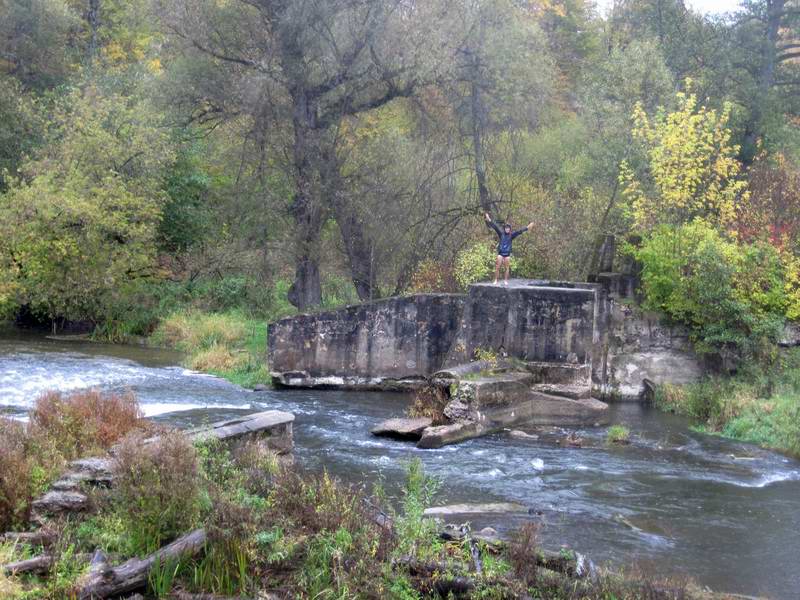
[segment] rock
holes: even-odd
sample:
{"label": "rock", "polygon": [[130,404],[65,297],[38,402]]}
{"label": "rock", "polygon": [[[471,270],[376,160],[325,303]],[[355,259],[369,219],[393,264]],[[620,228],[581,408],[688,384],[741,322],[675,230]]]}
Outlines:
{"label": "rock", "polygon": [[485,527],[478,532],[471,535],[476,540],[484,543],[493,548],[498,548],[504,545],[505,543],[499,536],[497,531],[490,527]]}
{"label": "rock", "polygon": [[265,392],[270,391],[271,387],[265,384],[256,384],[253,388],[254,393],[255,392]]}
{"label": "rock", "polygon": [[786,323],[783,331],[778,343],[780,347],[793,347],[800,346],[800,324],[794,323]]}
{"label": "rock", "polygon": [[469,504],[456,504],[429,508],[424,511],[424,516],[443,516],[473,514],[508,513],[528,513],[528,508],[518,503],[506,502],[501,503]]}
{"label": "rock", "polygon": [[473,438],[484,434],[486,430],[480,423],[461,422],[448,425],[429,427],[424,430],[420,439],[417,444],[417,448],[428,449],[433,449],[440,448],[446,445]]}
{"label": "rock", "polygon": [[559,441],[560,446],[561,445],[573,447],[582,447],[584,440],[578,436],[576,432],[570,432],[565,438]]}
{"label": "rock", "polygon": [[87,511],[90,505],[88,496],[83,493],[75,491],[58,491],[54,490],[47,493],[33,502],[31,505],[31,521],[40,525],[49,518],[66,514]]}
{"label": "rock", "polygon": [[405,439],[412,439],[419,440],[422,436],[424,430],[432,425],[432,419],[424,417],[418,418],[395,418],[384,421],[371,430],[372,435],[391,437]]}
{"label": "rock", "polygon": [[439,537],[447,541],[461,541],[469,534],[470,530],[469,526],[465,524],[459,525],[451,524],[447,524],[441,532],[440,531]]}

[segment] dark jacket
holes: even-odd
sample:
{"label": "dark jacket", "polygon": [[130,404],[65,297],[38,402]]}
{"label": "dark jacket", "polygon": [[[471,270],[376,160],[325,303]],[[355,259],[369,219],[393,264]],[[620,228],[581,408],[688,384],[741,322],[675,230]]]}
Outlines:
{"label": "dark jacket", "polygon": [[511,255],[512,251],[512,242],[514,238],[528,231],[527,227],[507,234],[497,224],[492,221],[487,221],[487,225],[497,233],[499,240],[497,251],[498,255],[506,257]]}

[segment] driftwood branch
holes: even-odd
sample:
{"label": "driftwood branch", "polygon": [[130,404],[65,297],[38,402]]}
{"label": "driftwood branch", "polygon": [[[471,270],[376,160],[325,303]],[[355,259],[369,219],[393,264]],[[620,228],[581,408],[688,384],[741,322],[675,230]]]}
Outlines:
{"label": "driftwood branch", "polygon": [[198,529],[179,538],[170,544],[143,559],[134,558],[115,568],[101,568],[90,572],[79,593],[79,600],[91,600],[108,598],[137,590],[146,586],[150,572],[154,565],[178,560],[201,553],[205,547],[207,536],[204,529]]}

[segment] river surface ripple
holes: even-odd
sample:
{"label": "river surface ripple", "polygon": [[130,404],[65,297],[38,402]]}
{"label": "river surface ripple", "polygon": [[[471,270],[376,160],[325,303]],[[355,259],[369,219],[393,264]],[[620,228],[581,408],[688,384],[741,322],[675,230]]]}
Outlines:
{"label": "river surface ripple", "polygon": [[147,415],[182,427],[270,408],[294,412],[296,455],[305,468],[328,471],[345,480],[369,484],[380,479],[391,495],[399,493],[405,460],[420,457],[428,473],[442,481],[436,503],[517,501],[531,508],[530,515],[473,518],[473,526],[490,525],[507,532],[529,518],[540,522],[545,546],[568,545],[599,562],[688,578],[716,590],[789,599],[800,599],[800,463],[768,451],[691,431],[683,419],[635,405],[612,406],[612,422],[626,424],[634,434],[631,446],[606,447],[603,428],[577,431],[586,442],[583,448],[559,448],[554,442],[566,433],[555,429],[536,440],[521,440],[502,433],[437,450],[418,450],[410,444],[373,438],[368,429],[383,419],[401,414],[409,400],[405,395],[349,392],[295,391],[249,392],[215,378],[195,373],[178,366],[181,357],[173,352],[132,347],[56,341],[37,336],[6,332],[0,339],[0,412],[22,419],[36,395],[47,389],[73,390],[91,387],[135,391]]}

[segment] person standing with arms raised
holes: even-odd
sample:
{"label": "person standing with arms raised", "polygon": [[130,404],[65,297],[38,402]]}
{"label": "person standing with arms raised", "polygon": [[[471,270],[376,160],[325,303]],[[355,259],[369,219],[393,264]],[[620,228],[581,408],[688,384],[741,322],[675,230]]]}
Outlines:
{"label": "person standing with arms raised", "polygon": [[532,229],[533,223],[529,223],[526,227],[517,231],[512,231],[512,227],[509,223],[505,223],[501,229],[491,218],[489,214],[485,212],[485,219],[488,226],[493,229],[498,236],[499,240],[495,268],[494,285],[497,285],[501,266],[504,265],[505,269],[504,285],[508,285],[510,269],[510,258],[512,254],[512,241],[518,236]]}

